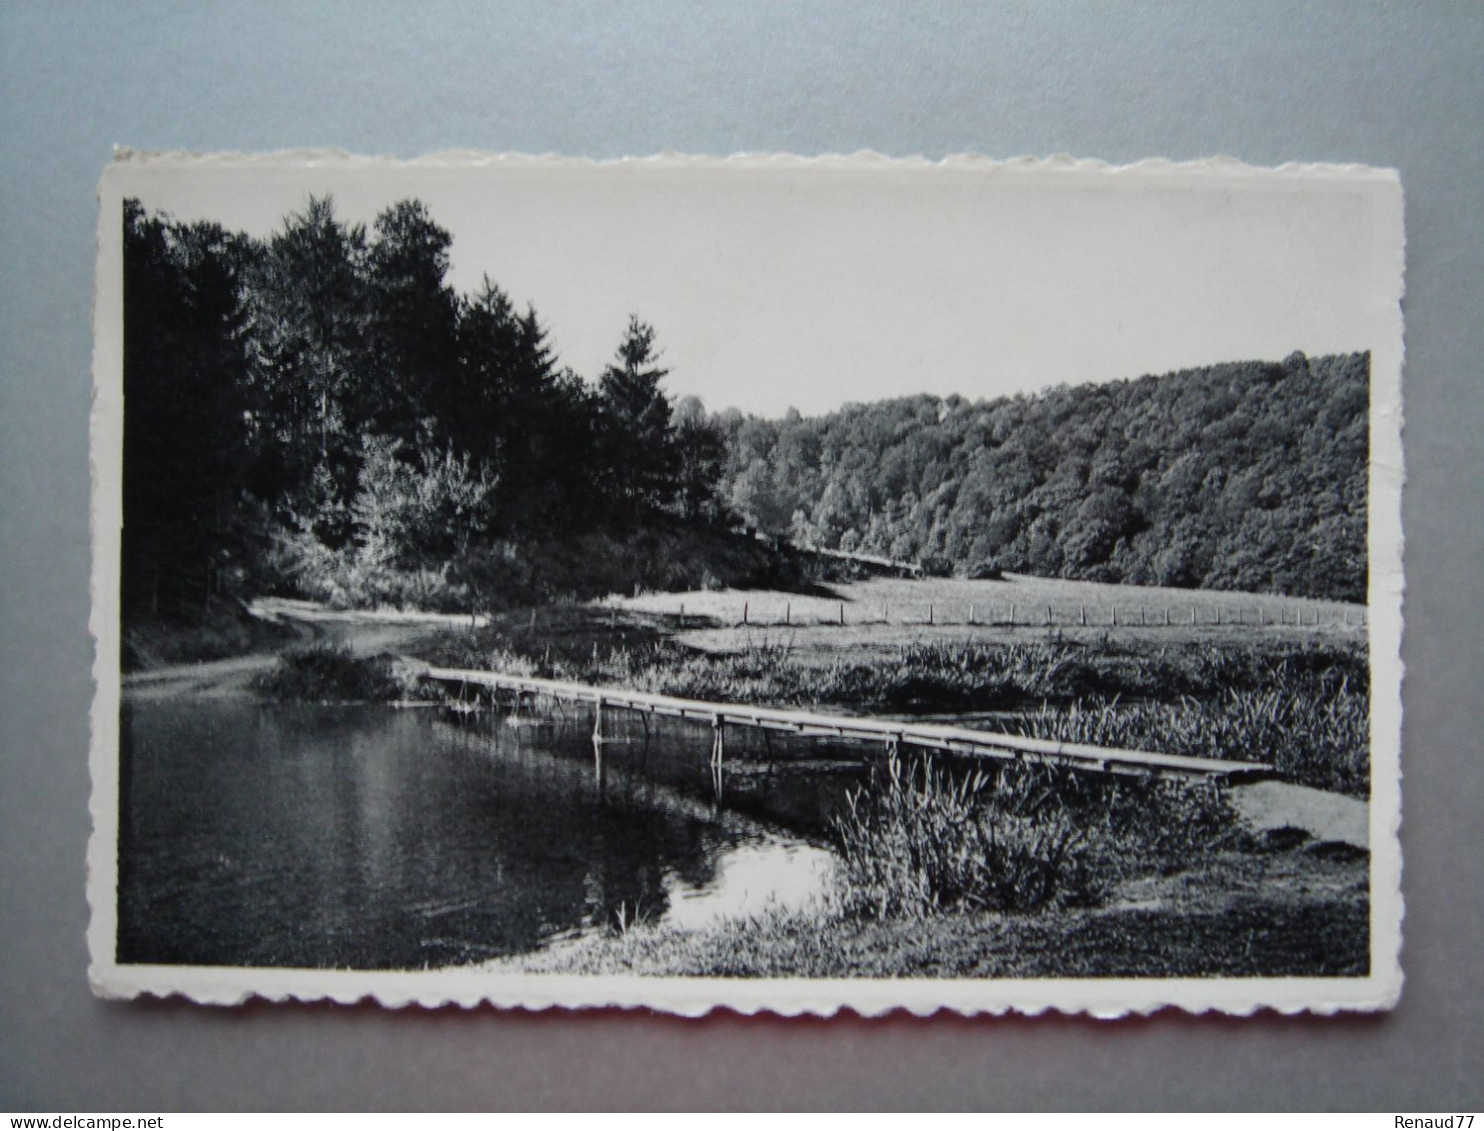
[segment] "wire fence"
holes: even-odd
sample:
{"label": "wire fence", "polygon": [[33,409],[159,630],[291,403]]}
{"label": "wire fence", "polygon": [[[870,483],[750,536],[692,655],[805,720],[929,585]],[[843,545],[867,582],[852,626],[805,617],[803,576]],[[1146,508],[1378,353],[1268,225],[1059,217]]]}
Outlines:
{"label": "wire fence", "polygon": [[1360,629],[1367,627],[1366,609],[1312,604],[1259,605],[1182,603],[1178,604],[1121,604],[905,602],[899,603],[830,602],[808,600],[797,602],[743,602],[739,610],[678,606],[680,624],[699,627],[719,621],[741,627],[859,627],[868,626],[1052,628],[1170,628],[1185,627]]}

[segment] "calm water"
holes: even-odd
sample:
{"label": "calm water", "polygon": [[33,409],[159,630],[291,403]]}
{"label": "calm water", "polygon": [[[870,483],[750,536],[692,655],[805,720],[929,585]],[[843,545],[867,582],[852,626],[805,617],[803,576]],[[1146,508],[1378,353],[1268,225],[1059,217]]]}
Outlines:
{"label": "calm water", "polygon": [[519,726],[489,715],[468,723],[434,710],[266,705],[225,700],[126,703],[123,716],[118,959],[123,962],[421,969],[531,950],[563,937],[637,916],[689,926],[777,903],[799,905],[817,895],[833,862],[820,845],[829,814],[864,771],[822,747],[730,734],[720,801],[707,764],[709,730],[679,723],[656,724],[648,740],[639,719],[605,719],[605,732],[618,735],[597,765],[590,740],[591,716]]}

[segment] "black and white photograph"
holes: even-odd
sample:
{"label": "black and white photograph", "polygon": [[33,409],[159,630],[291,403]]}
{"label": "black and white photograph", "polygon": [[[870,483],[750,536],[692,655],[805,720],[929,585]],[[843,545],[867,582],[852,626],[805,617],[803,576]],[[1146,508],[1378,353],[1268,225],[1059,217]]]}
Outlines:
{"label": "black and white photograph", "polygon": [[1360,167],[1035,161],[660,157],[609,162],[453,154],[406,162],[332,155],[121,155],[102,177],[95,321],[92,981],[97,993],[518,1005],[635,1005],[693,1015],[718,1006],[785,1013],[912,1011],[1376,1010],[1400,993],[1401,187],[1394,172]]}

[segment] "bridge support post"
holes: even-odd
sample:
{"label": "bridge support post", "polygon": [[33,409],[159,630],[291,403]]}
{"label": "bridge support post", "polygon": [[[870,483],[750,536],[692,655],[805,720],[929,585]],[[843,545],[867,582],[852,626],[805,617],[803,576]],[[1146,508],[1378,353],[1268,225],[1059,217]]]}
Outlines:
{"label": "bridge support post", "polygon": [[601,697],[596,701],[594,725],[592,740],[595,747],[600,751],[604,738],[602,729],[603,719],[603,701]]}
{"label": "bridge support post", "polygon": [[712,738],[710,762],[713,768],[719,768],[722,764],[724,757],[724,726],[719,716],[712,719]]}
{"label": "bridge support post", "polygon": [[719,716],[714,716],[712,722],[712,744],[709,768],[713,789],[714,801],[719,804],[722,799],[724,788],[723,760],[724,756],[724,724]]}

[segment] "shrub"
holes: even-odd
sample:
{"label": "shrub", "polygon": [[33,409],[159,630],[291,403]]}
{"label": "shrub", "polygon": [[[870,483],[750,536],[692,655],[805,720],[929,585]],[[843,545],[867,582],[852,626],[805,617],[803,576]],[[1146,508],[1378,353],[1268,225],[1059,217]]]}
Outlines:
{"label": "shrub", "polygon": [[924,576],[942,578],[953,576],[954,562],[948,557],[941,555],[929,555],[922,558],[919,563],[919,568]]}
{"label": "shrub", "polygon": [[253,684],[259,692],[274,700],[319,702],[330,701],[384,701],[399,698],[403,689],[394,675],[390,657],[357,657],[346,646],[320,643],[281,654],[275,667],[257,678]]}
{"label": "shrub", "polygon": [[1153,869],[1166,874],[1181,870],[1219,850],[1251,847],[1247,834],[1243,831],[1223,786],[1213,782],[1189,783],[1156,778],[1093,779],[1068,773],[1067,778],[1076,777],[1084,792],[1072,802],[1089,831],[1089,859],[1101,877],[1109,881]]}

